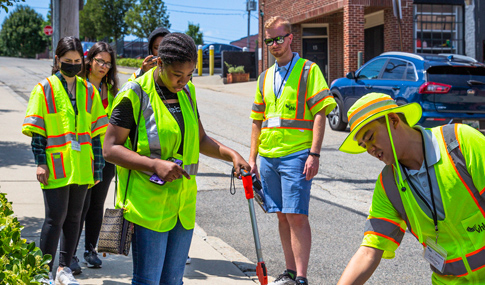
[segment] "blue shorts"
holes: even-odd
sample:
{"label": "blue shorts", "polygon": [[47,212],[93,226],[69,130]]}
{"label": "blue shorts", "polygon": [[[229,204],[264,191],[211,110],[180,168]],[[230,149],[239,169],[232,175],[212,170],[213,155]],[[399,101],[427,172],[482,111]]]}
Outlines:
{"label": "blue shorts", "polygon": [[305,164],[309,154],[309,149],[299,151],[283,157],[275,158],[260,157],[260,172],[265,202],[268,212],[272,213],[277,212],[299,214],[303,214],[308,215],[309,211],[310,192],[312,180],[306,180],[306,175],[303,173]]}

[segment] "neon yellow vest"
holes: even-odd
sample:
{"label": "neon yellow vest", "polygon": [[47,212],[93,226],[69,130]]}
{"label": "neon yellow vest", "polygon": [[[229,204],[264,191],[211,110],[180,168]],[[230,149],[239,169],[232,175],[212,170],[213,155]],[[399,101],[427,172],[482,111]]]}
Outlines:
{"label": "neon yellow vest", "polygon": [[[314,116],[310,109],[314,107],[318,107],[327,106],[326,113],[330,112],[336,104],[320,72],[315,79],[322,89],[314,94],[306,94],[314,90],[307,90],[307,80],[312,67],[316,66],[313,62],[300,58],[295,64],[278,99],[277,100],[274,91],[274,84],[275,64],[267,70],[259,77],[259,84],[263,102],[253,105],[253,111],[264,111],[264,115],[260,137],[259,154],[264,157],[280,157],[305,149],[311,148],[313,137],[313,126]],[[272,118],[277,118],[281,118],[279,127],[272,127],[270,122]]]}
{"label": "neon yellow vest", "polygon": [[[444,270],[444,274],[431,267],[434,272],[432,279],[434,284],[483,284],[485,277],[485,200],[480,195],[467,171],[460,161],[465,161],[459,157],[452,159],[453,155],[461,155],[458,144],[446,145],[443,134],[449,134],[441,130],[445,128],[453,128],[458,139],[458,130],[461,125],[457,124],[431,129],[438,141],[442,158],[434,167],[445,213],[445,220],[438,221],[439,235],[438,244],[447,251],[446,264]],[[396,187],[397,183],[390,167],[386,167],[382,174],[382,186],[387,196],[406,223],[411,233],[424,245],[426,241],[425,237],[430,237],[434,240],[436,238],[433,219],[427,216],[419,205],[411,191],[399,191]],[[384,223],[374,223],[373,231],[389,236],[385,230],[390,228]],[[465,169],[458,171],[459,166]],[[380,207],[373,203],[372,207]],[[405,182],[408,190],[409,185]],[[380,188],[375,191],[382,191]]]}
{"label": "neon yellow vest", "polygon": [[[91,139],[106,132],[108,120],[100,99],[96,94],[92,85],[76,75],[76,104],[78,111],[77,117],[70,100],[58,76],[54,75],[47,78],[37,85],[32,92],[21,132],[28,136],[37,133],[47,138],[46,155],[47,165],[49,169],[48,185],[41,184],[41,188],[46,189],[57,188],[72,184],[94,184],[93,175],[94,167],[93,162],[94,158],[92,148]],[[77,140],[80,145],[80,151],[73,150],[71,142]]]}
{"label": "neon yellow vest", "polygon": [[[185,128],[183,151],[183,157],[177,153],[181,142],[181,132],[177,123],[160,98],[155,89],[152,70],[143,76],[125,84],[118,94],[114,101],[113,108],[125,97],[131,99],[135,120],[137,120],[140,108],[140,96],[142,100],[142,112],[138,128],[137,154],[165,160],[172,157],[182,160],[184,169],[190,174],[191,179],[181,178],[161,186],[149,181],[150,175],[139,171],[131,171],[130,182],[125,207],[125,218],[130,221],[154,231],[163,232],[171,230],[176,224],[178,218],[186,229],[194,229],[195,221],[195,216],[197,188],[195,178],[198,166],[199,152],[199,130],[194,86],[190,81],[184,90],[177,93],[184,120]],[[122,208],[126,184],[129,170],[118,166],[119,178],[116,207]],[[132,149],[131,143],[128,138],[125,147]]]}

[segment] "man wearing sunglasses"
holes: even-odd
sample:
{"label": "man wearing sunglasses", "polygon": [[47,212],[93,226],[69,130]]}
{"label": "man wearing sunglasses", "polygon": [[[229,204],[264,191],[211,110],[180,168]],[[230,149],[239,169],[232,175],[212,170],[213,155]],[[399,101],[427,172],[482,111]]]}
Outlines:
{"label": "man wearing sunglasses", "polygon": [[325,127],[326,115],[337,105],[318,66],[314,63],[299,57],[298,53],[293,53],[290,46],[293,38],[289,21],[277,15],[266,21],[264,42],[272,55],[276,58],[276,63],[259,76],[255,99],[251,114],[253,120],[249,163],[253,172],[259,175],[256,160],[259,152],[260,158],[260,170],[265,202],[269,213],[277,213],[280,237],[285,258],[286,269],[271,285],[309,284],[306,277],[311,245],[311,231],[308,219],[308,212],[312,179],[318,172],[320,161],[320,153]]}

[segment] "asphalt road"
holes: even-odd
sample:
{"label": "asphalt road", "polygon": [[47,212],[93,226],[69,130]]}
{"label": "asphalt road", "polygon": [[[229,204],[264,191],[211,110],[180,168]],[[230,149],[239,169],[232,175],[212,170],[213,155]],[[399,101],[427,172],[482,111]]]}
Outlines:
{"label": "asphalt road", "polygon": [[[363,227],[370,204],[375,181],[383,165],[366,154],[352,155],[339,152],[338,147],[348,133],[344,132],[334,132],[327,126],[321,154],[319,174],[314,179],[310,204],[310,221],[312,228],[312,249],[308,274],[310,284],[336,284],[347,263],[359,246],[363,235]],[[229,191],[231,164],[202,156],[197,180],[199,186],[197,222],[208,234],[219,238],[255,263],[257,262],[247,204],[240,181],[236,181],[236,195],[231,195]],[[251,124],[249,114],[253,98],[253,91],[243,96],[197,88],[197,96],[200,116],[207,133],[216,139],[240,152],[246,159],[249,155]],[[428,264],[423,259],[421,246],[411,234],[407,233],[393,260],[383,260],[378,268],[367,284],[431,284],[431,274]],[[0,81],[6,84],[27,101],[33,86],[50,74],[52,62],[45,60],[32,60],[0,57]],[[285,269],[278,233],[276,215],[264,214],[256,205],[257,219],[260,233],[264,259],[270,275],[275,277]],[[121,85],[127,80],[129,75],[119,74]]]}

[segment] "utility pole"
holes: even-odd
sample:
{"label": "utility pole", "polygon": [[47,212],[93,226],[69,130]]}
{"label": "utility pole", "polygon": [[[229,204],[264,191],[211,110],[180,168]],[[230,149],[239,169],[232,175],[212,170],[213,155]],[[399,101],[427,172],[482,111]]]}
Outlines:
{"label": "utility pole", "polygon": [[250,21],[251,11],[255,11],[256,9],[256,1],[254,0],[247,0],[247,4],[248,20],[248,28],[247,41],[247,45],[248,51],[250,48]]}
{"label": "utility pole", "polygon": [[77,38],[79,37],[79,10],[83,7],[84,1],[82,0],[51,0],[52,8],[53,30],[52,45],[54,54],[57,47],[57,44],[60,39],[67,36],[73,36]]}

